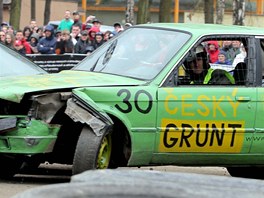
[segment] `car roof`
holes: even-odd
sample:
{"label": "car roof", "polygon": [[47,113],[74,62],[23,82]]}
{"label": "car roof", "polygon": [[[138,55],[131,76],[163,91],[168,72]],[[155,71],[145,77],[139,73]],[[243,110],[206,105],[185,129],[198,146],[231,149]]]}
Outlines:
{"label": "car roof", "polygon": [[210,24],[202,24],[182,23],[155,23],[151,24],[143,24],[139,26],[141,26],[156,27],[174,29],[191,32],[194,34],[202,35],[215,34],[247,34],[260,35],[264,35],[264,29],[262,28],[246,26],[230,25]]}

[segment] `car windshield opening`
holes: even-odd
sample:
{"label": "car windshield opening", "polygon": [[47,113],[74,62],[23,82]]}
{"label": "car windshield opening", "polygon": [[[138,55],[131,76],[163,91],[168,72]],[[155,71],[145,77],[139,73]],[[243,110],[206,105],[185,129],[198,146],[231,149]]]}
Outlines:
{"label": "car windshield opening", "polygon": [[147,80],[154,79],[172,58],[183,46],[192,35],[182,32],[173,31],[162,29],[140,28],[133,28],[124,32],[99,48],[91,55],[74,68],[72,70],[83,70],[90,71],[113,74],[140,79]]}

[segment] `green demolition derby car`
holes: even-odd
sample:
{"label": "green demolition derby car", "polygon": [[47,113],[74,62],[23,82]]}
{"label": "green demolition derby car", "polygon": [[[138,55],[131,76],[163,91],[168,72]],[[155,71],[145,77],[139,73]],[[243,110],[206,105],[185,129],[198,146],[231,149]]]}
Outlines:
{"label": "green demolition derby car", "polygon": [[263,79],[264,71],[264,29],[250,27],[192,24],[168,24],[164,23],[133,26],[108,41],[71,70],[53,74],[48,74],[0,78],[0,177],[12,176],[24,167],[37,167],[41,162],[72,164],[73,175],[91,169],[100,169],[130,166],[165,165],[211,166],[225,166],[232,176],[238,176],[260,178],[264,178],[264,97]]}

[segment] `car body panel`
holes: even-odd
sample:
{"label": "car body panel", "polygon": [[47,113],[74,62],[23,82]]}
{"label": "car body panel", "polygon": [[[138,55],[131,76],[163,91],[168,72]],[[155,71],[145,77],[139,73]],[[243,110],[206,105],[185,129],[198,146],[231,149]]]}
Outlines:
{"label": "car body panel", "polygon": [[[115,76],[115,80],[113,80],[113,76],[109,75],[102,75],[99,73],[92,73],[76,71],[67,70],[57,74],[47,75],[30,76],[16,77],[11,77],[5,78],[5,80],[0,82],[0,98],[9,100],[15,102],[19,102],[23,97],[25,93],[41,91],[46,90],[60,89],[81,87],[87,85],[88,81],[90,86],[108,86],[127,85],[131,84],[132,85],[136,85],[146,83],[138,80],[131,79]],[[98,81],[99,78],[103,81]]]}
{"label": "car body panel", "polygon": [[[45,136],[53,125],[57,124],[55,128],[59,130],[56,143],[60,138],[61,133],[66,133],[68,138],[65,144],[72,146],[71,155],[75,150],[77,139],[80,133],[78,129],[87,125],[97,137],[110,134],[114,137],[113,158],[122,166],[175,165],[260,166],[264,166],[263,134],[264,130],[263,119],[263,82],[264,74],[260,74],[264,67],[264,36],[263,29],[259,28],[203,24],[184,24],[162,23],[160,24],[145,24],[131,27],[106,42],[70,71],[63,71],[57,74],[41,75],[18,77],[7,77],[0,81],[0,102],[6,105],[1,111],[4,115],[0,118],[16,117],[18,121],[28,123],[32,120],[40,123],[45,121],[47,129],[38,133]],[[201,44],[205,49],[210,39],[218,42],[239,40],[241,49],[245,48],[246,55],[243,61],[247,68],[241,70],[245,76],[241,85],[240,79],[235,79],[235,84],[193,84],[191,73],[188,67],[187,60],[197,47]],[[13,128],[14,124],[11,119],[4,119],[5,123],[10,130],[2,133],[9,137],[16,138],[16,132]],[[21,107],[21,115],[11,108],[14,104],[27,104],[28,111]],[[28,124],[26,128],[29,134],[33,134],[36,130]],[[227,71],[234,79],[237,65],[233,71]],[[52,151],[43,147],[43,153]],[[54,137],[55,132],[46,137]],[[57,145],[53,148],[60,148],[61,144]],[[13,153],[18,152],[14,148]],[[50,110],[45,112],[46,107]]]}

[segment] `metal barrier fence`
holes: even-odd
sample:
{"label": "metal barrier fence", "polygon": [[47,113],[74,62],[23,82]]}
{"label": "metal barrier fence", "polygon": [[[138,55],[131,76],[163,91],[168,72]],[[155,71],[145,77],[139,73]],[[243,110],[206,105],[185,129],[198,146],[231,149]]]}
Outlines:
{"label": "metal barrier fence", "polygon": [[59,55],[53,54],[27,54],[26,57],[30,59],[33,62],[38,65],[45,70],[50,73],[55,73],[59,72],[63,70],[69,70],[83,60],[83,59],[88,56],[84,54],[63,54]]}

